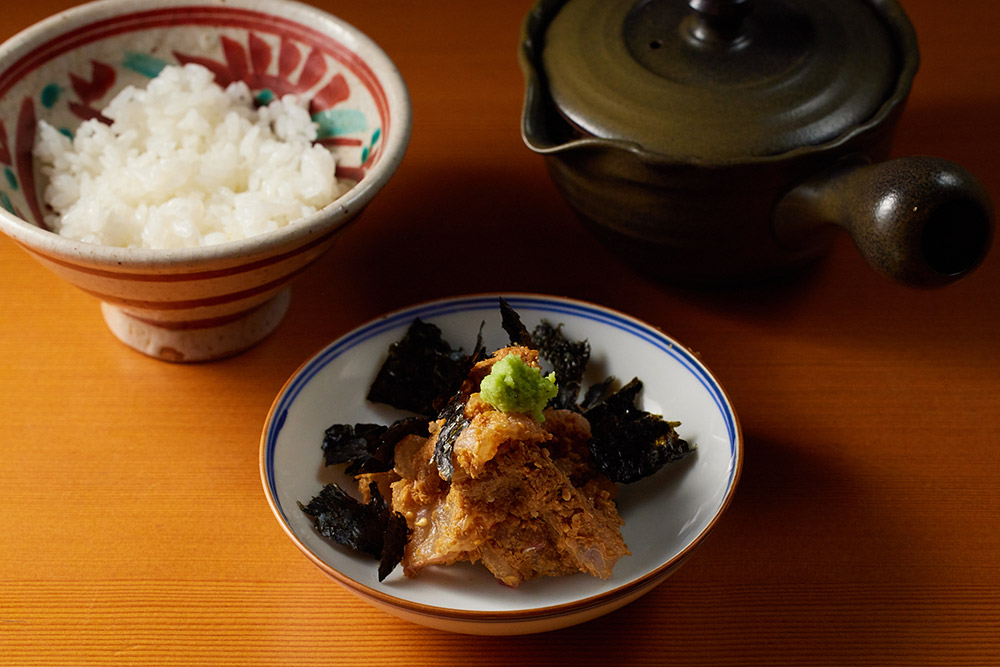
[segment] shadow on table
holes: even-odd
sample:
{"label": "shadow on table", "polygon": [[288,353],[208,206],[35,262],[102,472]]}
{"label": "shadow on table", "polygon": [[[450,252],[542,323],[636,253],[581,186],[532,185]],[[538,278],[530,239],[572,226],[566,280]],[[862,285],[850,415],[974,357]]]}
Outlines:
{"label": "shadow on table", "polygon": [[878,487],[877,474],[858,479],[834,451],[805,451],[791,443],[756,438],[749,434],[747,462],[734,501],[712,535],[680,570],[654,591],[621,610],[586,624],[552,633],[503,640],[527,664],[700,664],[857,664],[886,655],[903,656],[927,639],[917,634],[933,626],[933,615],[928,625],[928,610],[915,603],[906,577],[921,556],[906,548],[913,537]]}

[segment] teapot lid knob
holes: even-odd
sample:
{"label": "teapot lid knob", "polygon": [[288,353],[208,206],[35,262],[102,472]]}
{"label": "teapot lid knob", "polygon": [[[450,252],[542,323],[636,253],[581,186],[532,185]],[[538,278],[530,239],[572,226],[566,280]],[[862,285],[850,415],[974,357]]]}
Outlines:
{"label": "teapot lid knob", "polygon": [[688,5],[691,11],[689,18],[688,34],[698,42],[728,44],[739,40],[744,37],[745,20],[753,10],[754,0],[689,0]]}

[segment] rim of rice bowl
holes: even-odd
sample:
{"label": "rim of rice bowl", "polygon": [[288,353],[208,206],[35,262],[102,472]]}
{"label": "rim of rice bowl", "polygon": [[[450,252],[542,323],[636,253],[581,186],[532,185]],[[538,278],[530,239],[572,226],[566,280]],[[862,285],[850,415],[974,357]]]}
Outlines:
{"label": "rim of rice bowl", "polygon": [[[295,0],[271,0],[264,4],[251,0],[227,0],[216,4],[242,7],[285,16],[296,21],[313,20],[316,31],[332,34],[359,57],[375,73],[387,100],[388,115],[392,120],[391,131],[383,135],[384,149],[360,182],[352,184],[338,197],[309,215],[290,221],[282,227],[237,240],[229,240],[209,245],[179,248],[153,248],[113,246],[75,240],[35,225],[0,207],[0,230],[15,240],[56,255],[78,258],[94,264],[154,268],[232,259],[237,259],[260,252],[264,248],[279,247],[322,232],[331,232],[343,225],[364,208],[392,175],[403,158],[412,131],[409,93],[399,70],[380,46],[357,28],[332,14]],[[100,0],[65,10],[27,28],[0,45],[0,75],[4,74],[10,60],[16,61],[36,47],[37,42],[47,40],[73,29],[75,16],[88,20],[132,10],[135,4],[129,0]],[[191,5],[205,5],[204,1],[169,1],[141,3],[142,9]]]}

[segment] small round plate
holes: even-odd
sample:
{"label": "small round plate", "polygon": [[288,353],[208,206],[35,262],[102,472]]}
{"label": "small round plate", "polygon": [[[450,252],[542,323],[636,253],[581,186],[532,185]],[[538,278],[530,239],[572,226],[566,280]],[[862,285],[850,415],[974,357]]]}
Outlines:
{"label": "small round plate", "polygon": [[321,445],[325,429],[334,423],[389,422],[404,414],[366,401],[366,393],[391,344],[401,338],[415,317],[438,326],[450,345],[472,351],[481,326],[488,352],[509,343],[500,324],[499,294],[456,297],[416,305],[380,317],[339,338],[303,364],[279,392],[266,419],[261,439],[260,466],[265,495],[281,526],[301,551],[335,581],[374,606],[413,622],[445,630],[475,634],[519,634],[551,630],[592,619],[631,602],[665,580],[706,536],[732,499],[743,461],[743,442],[738,419],[726,393],[712,373],[687,348],[648,324],[601,306],[559,297],[525,294],[503,295],[530,331],[543,319],[562,327],[563,334],[573,340],[588,340],[592,351],[584,386],[612,375],[623,383],[638,376],[645,385],[639,401],[642,408],[682,422],[677,432],[698,447],[695,453],[639,482],[621,487],[617,502],[625,523],[622,533],[631,553],[618,562],[610,579],[603,580],[583,574],[529,581],[513,590],[500,585],[484,567],[468,564],[429,568],[415,578],[406,578],[399,567],[381,583],[377,579],[377,562],[330,543],[315,531],[310,518],[299,509],[332,480],[351,490],[356,486],[338,470],[324,467]]}

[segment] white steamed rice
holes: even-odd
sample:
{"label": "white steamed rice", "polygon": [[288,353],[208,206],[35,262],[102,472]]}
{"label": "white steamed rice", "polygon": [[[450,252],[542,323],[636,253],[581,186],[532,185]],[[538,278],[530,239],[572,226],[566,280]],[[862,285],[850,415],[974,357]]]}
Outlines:
{"label": "white steamed rice", "polygon": [[53,211],[45,221],[64,237],[111,246],[154,248],[178,248],[210,245],[245,238],[277,229],[324,207],[340,194],[333,153],[314,142],[318,133],[304,102],[291,94],[255,110],[250,89],[240,82],[221,89],[207,69],[198,65],[168,66],[144,89],[130,87],[121,91],[102,113],[112,122],[111,126],[95,120],[82,123],[72,141],[49,124],[41,121],[35,152],[50,180],[44,198]]}

